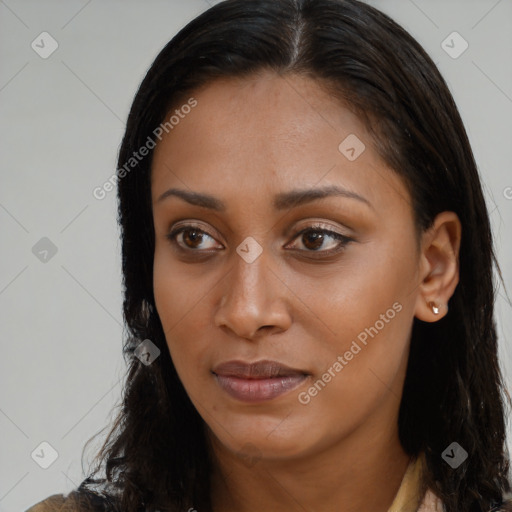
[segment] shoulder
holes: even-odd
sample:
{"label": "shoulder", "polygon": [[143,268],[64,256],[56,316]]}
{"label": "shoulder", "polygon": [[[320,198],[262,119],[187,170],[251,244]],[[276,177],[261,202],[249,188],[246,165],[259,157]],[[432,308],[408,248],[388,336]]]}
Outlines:
{"label": "shoulder", "polygon": [[24,512],[109,512],[113,510],[106,498],[92,492],[82,491],[73,491],[66,496],[62,494],[54,494],[35,504]]}
{"label": "shoulder", "polygon": [[24,512],[49,512],[55,510],[60,510],[65,503],[66,499],[62,494],[55,494],[37,503],[29,508]]}

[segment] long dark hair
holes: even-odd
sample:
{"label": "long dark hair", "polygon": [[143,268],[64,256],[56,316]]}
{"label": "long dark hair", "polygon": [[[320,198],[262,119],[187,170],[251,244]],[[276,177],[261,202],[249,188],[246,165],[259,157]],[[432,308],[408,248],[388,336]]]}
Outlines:
{"label": "long dark hair", "polygon": [[[497,337],[493,314],[495,298],[493,264],[501,276],[494,252],[489,219],[474,157],[460,116],[445,81],[425,51],[404,29],[375,8],[356,0],[227,0],[214,6],[190,22],[161,51],[147,73],[134,99],[118,159],[119,222],[122,230],[122,268],[124,279],[124,316],[128,332],[123,349],[128,365],[121,410],[81,490],[98,486],[124,512],[163,510],[210,510],[210,473],[212,466],[202,420],[189,399],[175,371],[156,309],[153,293],[154,231],[150,192],[151,152],[144,158],[129,160],[151,139],[172,108],[217,77],[242,77],[267,69],[284,77],[291,73],[308,75],[350,108],[363,120],[382,159],[403,179],[409,189],[418,233],[430,227],[435,216],[444,210],[455,211],[461,222],[460,281],[449,303],[449,313],[441,320],[430,324],[414,319],[410,356],[398,421],[400,441],[410,456],[425,452],[427,467],[424,484],[442,499],[446,512],[512,510],[502,502],[510,490],[508,454],[505,450],[505,390],[497,356]],[[458,469],[452,469],[440,455],[455,440],[470,456]],[[149,338],[162,353],[151,365],[145,365],[133,354],[137,345]],[[93,479],[103,466],[105,478]]]}

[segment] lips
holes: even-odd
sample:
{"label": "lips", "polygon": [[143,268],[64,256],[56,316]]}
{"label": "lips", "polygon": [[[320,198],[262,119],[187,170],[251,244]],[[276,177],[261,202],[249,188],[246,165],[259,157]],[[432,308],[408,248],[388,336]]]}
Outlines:
{"label": "lips", "polygon": [[248,363],[236,360],[223,363],[213,368],[213,373],[219,375],[237,377],[245,379],[263,379],[279,377],[284,377],[294,375],[305,375],[307,372],[287,366],[276,361],[267,360],[263,360],[253,363]]}
{"label": "lips", "polygon": [[245,402],[259,402],[274,399],[297,387],[308,377],[309,373],[302,370],[290,367],[276,361],[264,360],[252,363],[237,360],[223,363],[216,366],[212,371],[220,387],[232,397]]}

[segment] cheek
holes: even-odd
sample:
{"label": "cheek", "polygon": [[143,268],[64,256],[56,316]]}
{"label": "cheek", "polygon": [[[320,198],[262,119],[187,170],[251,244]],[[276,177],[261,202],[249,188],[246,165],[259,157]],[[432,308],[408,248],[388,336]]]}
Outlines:
{"label": "cheek", "polygon": [[[329,387],[334,394],[347,392],[364,400],[365,393],[377,392],[393,381],[407,357],[415,300],[414,288],[415,278],[415,261],[409,248],[394,246],[380,240],[368,245],[355,262],[351,261],[332,278],[324,281],[322,286],[310,282],[308,302],[312,304],[325,304],[324,308],[318,310],[323,324],[329,327],[330,334],[323,338],[322,371],[332,370],[325,378],[329,381]],[[337,377],[330,377],[333,372]]]}
{"label": "cheek", "polygon": [[[325,425],[330,425],[331,435],[337,435],[361,423],[371,413],[390,400],[399,403],[407,365],[410,329],[411,325],[410,314],[402,305],[396,302],[388,308],[371,307],[378,314],[366,313],[362,319],[360,313],[357,320],[352,320],[350,330],[342,331],[344,315],[339,315],[339,322],[336,326],[337,330],[343,333],[323,351],[323,368],[314,378],[310,385],[298,397],[299,402],[304,409],[304,414],[311,418],[320,417],[324,418]],[[381,312],[384,316],[384,321],[379,317]]]}
{"label": "cheek", "polygon": [[157,244],[154,257],[153,280],[153,287],[156,306],[166,334],[170,334],[181,324],[185,323],[192,327],[191,316],[196,320],[198,316],[204,316],[204,312],[199,312],[203,301],[216,281],[207,277],[208,273],[199,265],[184,264],[177,259],[163,243]]}
{"label": "cheek", "polygon": [[153,287],[156,307],[163,329],[169,350],[178,374],[183,379],[190,372],[190,368],[197,367],[197,359],[202,352],[199,343],[204,339],[205,325],[207,314],[204,310],[204,298],[209,288],[207,285],[191,280],[190,274],[186,274],[177,267],[165,252],[156,250],[155,254]]}
{"label": "cheek", "polygon": [[[314,309],[324,324],[331,328],[331,339],[338,339],[345,344],[367,329],[376,334],[373,328],[377,322],[378,337],[396,328],[397,318],[406,316],[405,311],[409,311],[409,306],[415,302],[416,270],[417,264],[412,247],[399,246],[399,241],[388,242],[389,237],[381,236],[365,243],[362,249],[348,253],[341,266],[335,271],[319,280],[313,278],[307,280],[302,288],[307,291],[305,303],[316,305]],[[364,333],[361,337],[364,342]]]}

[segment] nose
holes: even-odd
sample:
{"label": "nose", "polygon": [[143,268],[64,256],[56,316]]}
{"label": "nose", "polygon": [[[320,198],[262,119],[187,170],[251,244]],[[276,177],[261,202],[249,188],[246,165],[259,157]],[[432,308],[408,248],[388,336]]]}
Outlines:
{"label": "nose", "polygon": [[214,317],[215,326],[232,331],[237,337],[252,340],[262,335],[268,335],[285,331],[292,325],[291,306],[287,297],[289,293],[288,289],[276,272],[271,267],[264,251],[255,261],[248,263],[236,254],[234,264],[220,287],[222,295]]}

